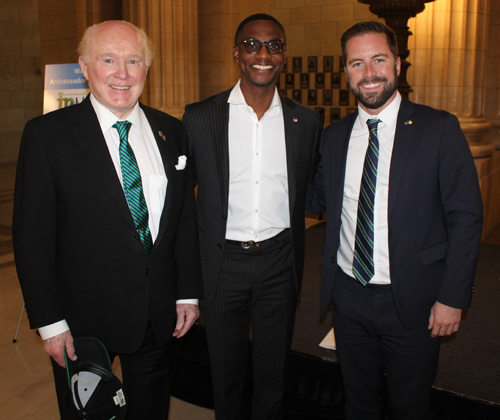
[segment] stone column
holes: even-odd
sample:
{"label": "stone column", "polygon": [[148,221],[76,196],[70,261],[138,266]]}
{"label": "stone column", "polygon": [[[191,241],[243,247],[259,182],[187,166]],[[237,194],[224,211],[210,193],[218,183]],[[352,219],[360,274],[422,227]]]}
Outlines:
{"label": "stone column", "polygon": [[198,19],[198,0],[123,0],[123,15],[125,19],[146,30],[155,45],[156,55],[151,65],[141,101],[148,105],[168,113],[178,118],[182,118],[185,105],[199,100],[199,76]]}
{"label": "stone column", "polygon": [[409,48],[413,56],[412,61],[415,65],[409,75],[414,92],[412,98],[415,102],[429,105],[436,108],[444,109],[457,115],[475,158],[491,156],[496,148],[485,139],[485,135],[491,130],[491,125],[484,117],[486,56],[488,39],[487,35],[488,25],[488,0],[439,0],[427,5],[426,11],[418,16],[410,22],[410,28],[416,36],[410,38]]}

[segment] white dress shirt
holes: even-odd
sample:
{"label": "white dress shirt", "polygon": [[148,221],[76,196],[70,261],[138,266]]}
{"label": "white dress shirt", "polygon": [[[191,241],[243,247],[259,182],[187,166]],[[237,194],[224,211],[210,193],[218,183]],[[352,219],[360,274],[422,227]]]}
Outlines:
{"label": "white dress shirt", "polygon": [[368,114],[358,105],[358,116],[353,126],[350,139],[347,156],[341,220],[340,243],[337,258],[339,267],[348,275],[354,278],[353,267],[354,251],[358,204],[364,161],[369,139],[367,120],[371,118],[377,118],[381,120],[378,125],[379,153],[378,171],[375,198],[374,223],[374,266],[375,272],[370,284],[390,284],[389,252],[388,235],[388,204],[390,167],[398,114],[402,96],[398,92],[393,101],[381,112],[376,117]]}
{"label": "white dress shirt", "polygon": [[230,105],[229,116],[229,191],[226,239],[240,241],[262,241],[273,237],[290,226],[287,167],[283,112],[280,99],[276,89],[271,105],[262,118],[259,120],[256,113],[246,102],[240,87],[240,80],[233,89],[228,99]]}
{"label": "white dress shirt", "polygon": [[[165,172],[162,159],[154,136],[148,121],[138,102],[126,119],[132,123],[128,137],[129,144],[134,152],[140,172],[145,200],[148,208],[150,232],[154,243],[158,234],[160,221],[165,199],[168,181]],[[91,93],[90,99],[96,114],[118,177],[123,188],[122,175],[119,154],[120,139],[117,130],[112,127],[119,119],[110,111],[98,102]],[[40,337],[45,340],[70,329],[67,322],[63,320],[53,324],[39,328]],[[185,300],[178,300],[177,303],[185,303],[198,304],[198,299],[189,299]]]}
{"label": "white dress shirt", "polygon": [[[168,181],[166,176],[162,159],[154,136],[148,121],[142,109],[138,103],[127,117],[126,120],[132,123],[128,136],[128,141],[135,155],[141,176],[143,191],[149,214],[149,226],[153,242],[154,243],[158,234],[159,225],[165,199]],[[122,174],[119,153],[120,140],[117,129],[112,127],[118,120],[114,114],[102,105],[91,95],[91,102],[96,112],[112,161],[123,188]]]}

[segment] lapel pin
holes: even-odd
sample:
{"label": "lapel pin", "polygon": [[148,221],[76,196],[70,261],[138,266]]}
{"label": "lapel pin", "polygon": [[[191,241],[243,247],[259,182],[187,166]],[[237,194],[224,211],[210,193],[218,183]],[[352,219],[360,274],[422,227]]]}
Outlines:
{"label": "lapel pin", "polygon": [[161,131],[158,132],[158,133],[163,140],[166,141],[166,138],[163,132]]}
{"label": "lapel pin", "polygon": [[298,118],[293,118],[293,122],[296,123],[298,122]]}
{"label": "lapel pin", "polygon": [[412,125],[413,123],[413,121],[412,120],[408,120],[407,122],[406,120],[404,124],[407,125]]}

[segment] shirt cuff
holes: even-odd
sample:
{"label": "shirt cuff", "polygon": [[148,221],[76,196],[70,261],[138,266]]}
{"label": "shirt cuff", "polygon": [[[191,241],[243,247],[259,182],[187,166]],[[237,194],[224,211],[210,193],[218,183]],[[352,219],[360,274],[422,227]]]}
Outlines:
{"label": "shirt cuff", "polygon": [[45,340],[53,337],[64,332],[69,330],[69,327],[65,319],[60,321],[43,327],[38,328],[38,331],[42,339]]}
{"label": "shirt cuff", "polygon": [[176,304],[189,304],[198,305],[198,299],[181,299],[176,301]]}
{"label": "shirt cuff", "polygon": [[[66,321],[67,320],[63,320],[43,327],[38,328],[38,331],[42,339],[45,340],[53,337],[64,332],[69,330],[69,327]],[[176,301],[176,304],[189,304],[198,305],[198,299],[182,299]]]}

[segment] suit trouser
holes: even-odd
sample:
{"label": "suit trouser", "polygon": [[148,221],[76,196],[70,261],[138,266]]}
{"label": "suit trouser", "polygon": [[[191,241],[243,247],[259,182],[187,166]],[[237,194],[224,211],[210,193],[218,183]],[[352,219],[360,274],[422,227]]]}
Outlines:
{"label": "suit trouser", "polygon": [[216,420],[237,420],[250,418],[246,402],[245,382],[248,366],[249,326],[251,325],[252,344],[253,388],[251,407],[251,418],[255,420],[278,419],[282,417],[286,370],[293,329],[297,297],[293,267],[293,253],[290,232],[287,230],[254,249],[244,249],[238,244],[226,243],[221,273],[215,298],[209,307],[203,309],[210,356],[214,393]]}
{"label": "suit trouser", "polygon": [[385,405],[384,378],[387,387],[388,405],[392,420],[421,420],[428,419],[431,387],[436,375],[441,338],[431,338],[427,323],[415,329],[406,329],[400,322],[395,306],[391,285],[370,285],[364,286],[338,269],[333,293],[334,307],[334,325],[338,355],[346,393],[346,420],[379,420],[382,407]]}
{"label": "suit trouser", "polygon": [[[164,420],[168,419],[169,401],[169,382],[173,340],[168,340],[166,347],[158,347],[153,332],[151,322],[148,322],[145,338],[139,350],[131,354],[122,354],[110,353],[111,362],[117,355],[120,359],[123,387],[125,391],[128,405],[126,420]],[[66,370],[62,368],[51,359],[53,369],[61,420],[74,420],[79,419],[70,407],[71,399]]]}

